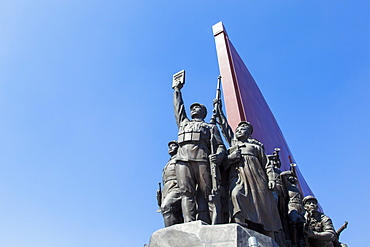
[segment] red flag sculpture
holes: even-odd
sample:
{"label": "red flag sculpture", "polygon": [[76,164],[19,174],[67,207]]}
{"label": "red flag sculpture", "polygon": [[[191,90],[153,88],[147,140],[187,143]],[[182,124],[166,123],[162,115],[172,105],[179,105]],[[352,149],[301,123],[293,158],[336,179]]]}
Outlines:
{"label": "red flag sculpture", "polygon": [[[279,127],[271,111],[257,85],[250,73],[230,41],[221,21],[213,26],[213,33],[215,38],[218,60],[222,82],[223,93],[228,121],[230,126],[234,131],[240,121],[249,121],[253,126],[253,137],[260,141],[264,144],[265,150],[267,154],[272,154],[275,148],[280,148],[281,150],[279,154],[282,165],[281,168],[282,171],[290,169],[290,164],[295,162],[293,156]],[[300,172],[296,169],[297,176],[299,181],[298,185],[304,196],[313,194]]]}

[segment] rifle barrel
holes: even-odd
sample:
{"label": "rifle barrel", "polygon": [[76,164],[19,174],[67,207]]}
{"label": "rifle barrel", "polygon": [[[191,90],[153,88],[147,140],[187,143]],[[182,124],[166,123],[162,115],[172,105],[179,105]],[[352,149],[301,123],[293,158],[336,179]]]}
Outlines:
{"label": "rifle barrel", "polygon": [[339,236],[342,231],[347,228],[348,223],[346,220],[345,222],[336,232],[338,236]]}

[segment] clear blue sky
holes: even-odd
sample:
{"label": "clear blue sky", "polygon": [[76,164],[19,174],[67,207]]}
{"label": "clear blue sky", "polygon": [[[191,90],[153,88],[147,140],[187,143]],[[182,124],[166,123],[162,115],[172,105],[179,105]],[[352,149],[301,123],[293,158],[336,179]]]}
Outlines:
{"label": "clear blue sky", "polygon": [[280,126],[302,172],[327,214],[333,219],[335,227],[339,228],[345,220],[349,221],[348,229],[343,232],[341,239],[351,246],[366,246],[370,217],[369,177],[368,164],[370,149],[368,124],[370,116],[370,27],[370,1],[250,1],[161,1],[74,1],[70,0],[50,1],[5,1],[0,2],[0,247],[94,247],[143,246],[155,230],[163,227],[162,217],[157,212],[155,193],[162,169],[169,157],[167,153],[167,142],[176,138],[177,131],[172,106],[172,75],[182,69],[187,70],[187,80],[183,92],[186,106],[198,100],[210,108],[219,71],[212,31],[212,24],[223,21],[231,40],[257,82]]}

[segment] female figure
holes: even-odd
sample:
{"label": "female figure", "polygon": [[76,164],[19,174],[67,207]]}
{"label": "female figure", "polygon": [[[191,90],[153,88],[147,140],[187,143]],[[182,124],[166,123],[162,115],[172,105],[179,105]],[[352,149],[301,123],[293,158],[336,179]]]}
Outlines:
{"label": "female figure", "polygon": [[247,223],[250,228],[274,238],[273,232],[279,231],[282,227],[276,203],[273,196],[272,191],[275,187],[273,167],[268,160],[266,155],[263,149],[260,145],[248,142],[253,130],[251,123],[245,122],[241,122],[235,130],[235,140],[232,147],[230,148],[228,158],[230,166],[229,181],[230,200],[231,200],[229,211],[230,215],[230,221],[237,223]]}
{"label": "female figure", "polygon": [[278,232],[282,227],[276,203],[273,196],[272,191],[275,187],[275,178],[273,168],[266,155],[262,144],[251,136],[253,129],[252,125],[248,122],[240,122],[234,133],[233,133],[221,108],[221,101],[214,101],[215,110],[215,114],[221,130],[230,146],[225,169],[229,169],[229,194],[230,198],[229,209],[229,217],[231,222],[247,224],[249,228],[274,238],[274,232]]}

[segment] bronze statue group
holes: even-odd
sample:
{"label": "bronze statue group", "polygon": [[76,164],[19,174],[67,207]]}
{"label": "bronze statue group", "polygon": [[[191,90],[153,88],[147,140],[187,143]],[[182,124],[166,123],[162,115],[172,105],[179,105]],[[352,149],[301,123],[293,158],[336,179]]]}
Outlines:
{"label": "bronze statue group", "polygon": [[[158,203],[166,227],[177,224],[200,220],[210,224],[216,224],[237,223],[243,226],[273,238],[280,246],[315,247],[346,246],[338,241],[340,231],[336,232],[333,226],[331,219],[319,211],[317,199],[312,196],[303,197],[296,184],[297,180],[293,164],[290,171],[280,171],[279,148],[272,155],[266,155],[262,143],[251,137],[254,127],[248,122],[240,122],[233,133],[223,112],[220,97],[215,97],[213,115],[209,124],[204,121],[208,111],[204,105],[196,103],[190,105],[191,119],[187,117],[181,92],[184,81],[178,80],[173,83],[174,95],[174,110],[178,131],[178,140],[168,142],[168,152],[171,157],[162,172],[163,189],[158,190],[157,195]],[[219,128],[230,148],[226,149],[220,134]]]}

